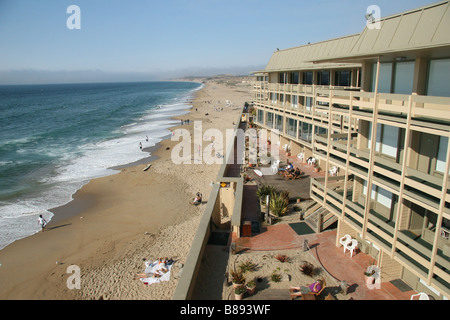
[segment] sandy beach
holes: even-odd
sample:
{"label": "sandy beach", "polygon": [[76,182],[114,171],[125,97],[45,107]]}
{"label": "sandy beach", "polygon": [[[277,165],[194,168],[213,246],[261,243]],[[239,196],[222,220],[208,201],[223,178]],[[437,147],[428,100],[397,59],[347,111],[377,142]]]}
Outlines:
{"label": "sandy beach", "polygon": [[[118,174],[92,180],[74,195],[74,200],[65,206],[53,209],[55,216],[45,231],[15,242],[0,251],[0,299],[60,299],[64,300],[111,299],[135,300],[142,299],[162,300],[171,298],[177,285],[177,275],[185,260],[205,205],[195,206],[189,204],[197,192],[202,192],[203,200],[207,201],[212,188],[210,184],[216,178],[220,164],[175,164],[171,161],[172,150],[179,142],[168,139],[161,142],[157,151],[153,152],[150,170],[143,171],[147,163],[124,167]],[[211,80],[206,82],[204,88],[196,93],[190,113],[180,117],[180,124],[170,130],[187,129],[192,134],[195,121],[201,121],[203,132],[211,128],[220,129],[225,134],[225,130],[233,128],[246,101],[251,101],[250,87],[235,79],[232,85]],[[170,280],[146,286],[139,280],[134,280],[134,274],[144,272],[143,258],[153,260],[161,257],[174,258],[177,263],[172,267]],[[80,268],[81,279],[81,289],[69,289],[67,283],[72,273],[68,272],[68,267],[74,265]],[[181,124],[181,119],[189,119],[189,123]],[[203,148],[211,142],[203,141]],[[226,100],[233,103],[227,107]]]}

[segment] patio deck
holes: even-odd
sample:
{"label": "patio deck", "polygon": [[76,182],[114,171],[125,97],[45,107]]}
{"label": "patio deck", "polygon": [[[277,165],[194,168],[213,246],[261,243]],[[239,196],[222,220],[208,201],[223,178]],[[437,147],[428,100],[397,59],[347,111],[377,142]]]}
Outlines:
{"label": "patio deck", "polygon": [[246,250],[269,251],[273,251],[289,249],[302,249],[304,240],[307,239],[311,252],[317,261],[319,261],[324,269],[338,281],[346,281],[349,288],[347,296],[349,300],[409,300],[412,294],[418,293],[413,290],[403,292],[390,282],[381,283],[381,288],[377,289],[370,289],[366,286],[363,273],[368,265],[373,261],[372,257],[366,254],[359,252],[351,258],[348,251],[344,255],[343,248],[336,247],[336,230],[332,230],[317,234],[312,234],[300,236],[287,224],[283,223],[264,227],[262,232],[251,237],[244,237],[232,240],[236,243],[236,249],[245,248]]}
{"label": "patio deck", "polygon": [[[374,259],[369,255],[359,252],[351,258],[348,252],[344,254],[343,249],[336,247],[337,230],[326,231],[319,234],[298,235],[288,223],[280,223],[273,225],[263,225],[259,233],[253,233],[251,237],[242,237],[238,239],[232,234],[232,240],[236,245],[236,250],[242,249],[260,251],[271,251],[291,249],[302,249],[304,240],[308,241],[311,252],[324,269],[338,281],[346,281],[348,286],[348,299],[359,300],[409,300],[412,294],[418,293],[413,290],[403,291],[390,282],[381,283],[381,288],[375,289],[369,289],[366,285],[363,273]],[[325,177],[325,172],[315,172],[313,167],[299,161],[296,156],[287,156],[284,152],[280,151],[281,168],[289,160],[294,166],[298,166],[305,174],[301,180],[287,180],[278,174],[259,177],[249,168],[250,177],[259,185],[264,184],[275,186],[278,190],[288,190],[291,197],[300,197],[304,200],[310,198],[310,177]],[[245,198],[253,200],[244,202],[242,217],[243,221],[248,220],[255,221],[255,217],[259,216],[260,212],[259,203],[253,199],[250,193],[256,193],[257,186],[247,185]],[[277,292],[273,294],[267,292],[259,295],[283,299],[290,297]]]}

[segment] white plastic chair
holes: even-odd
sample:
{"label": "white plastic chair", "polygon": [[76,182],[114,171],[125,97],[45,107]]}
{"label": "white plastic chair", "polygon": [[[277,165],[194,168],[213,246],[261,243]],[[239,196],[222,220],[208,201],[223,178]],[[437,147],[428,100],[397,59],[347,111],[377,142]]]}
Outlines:
{"label": "white plastic chair", "polygon": [[[421,292],[420,293],[412,295],[410,300],[430,300],[430,299],[428,295],[428,294]],[[416,299],[414,298],[418,297],[420,298]]]}
{"label": "white plastic chair", "polygon": [[278,170],[278,164],[273,164],[271,167],[271,172],[273,175],[277,174]]}
{"label": "white plastic chair", "polygon": [[337,174],[338,168],[336,166],[332,166],[334,167],[330,168],[329,172],[331,176],[336,176]]}
{"label": "white plastic chair", "polygon": [[315,159],[317,158],[310,157],[312,158],[308,159],[308,165],[313,166],[311,165],[315,165],[317,160]]}
{"label": "white plastic chair", "polygon": [[357,240],[355,239],[353,239],[345,245],[344,246],[344,253],[348,250],[350,251],[350,255],[352,258],[354,250],[357,248],[358,244]]}
{"label": "white plastic chair", "polygon": [[298,160],[302,162],[303,164],[304,158],[304,153],[302,152],[297,155]]}
{"label": "white plastic chair", "polygon": [[344,246],[344,254],[345,252],[345,247],[347,244],[347,243],[351,241],[351,236],[347,234],[345,236],[341,237],[339,241],[340,241],[340,245]]}
{"label": "white plastic chair", "polygon": [[272,165],[277,167],[278,169],[280,162],[280,160],[276,160],[274,161],[273,161]]}

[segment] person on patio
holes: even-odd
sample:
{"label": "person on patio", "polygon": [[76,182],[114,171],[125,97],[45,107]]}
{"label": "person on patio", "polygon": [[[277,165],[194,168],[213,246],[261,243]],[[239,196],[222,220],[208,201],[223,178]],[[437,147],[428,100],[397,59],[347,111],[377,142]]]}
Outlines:
{"label": "person on patio", "polygon": [[299,178],[299,177],[302,173],[300,169],[297,167],[296,166],[295,170],[291,170],[290,172],[285,174],[285,177],[288,179],[295,179]]}
{"label": "person on patio", "polygon": [[292,287],[290,289],[290,293],[291,297],[302,296],[303,294],[314,293],[319,293],[322,289],[324,285],[324,283],[323,279],[318,279],[317,281],[313,283],[308,286]]}
{"label": "person on patio", "polygon": [[284,168],[280,168],[278,169],[282,174],[286,172],[290,171],[294,169],[293,165],[288,160],[288,163],[286,167]]}

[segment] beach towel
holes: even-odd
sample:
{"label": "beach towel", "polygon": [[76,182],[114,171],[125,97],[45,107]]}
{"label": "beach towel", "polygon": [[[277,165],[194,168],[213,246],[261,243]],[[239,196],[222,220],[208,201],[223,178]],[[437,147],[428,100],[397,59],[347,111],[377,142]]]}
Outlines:
{"label": "beach towel", "polygon": [[156,261],[155,261],[151,264],[150,264],[146,267],[145,272],[147,274],[154,274],[156,273],[162,275],[159,277],[153,277],[151,276],[147,278],[143,278],[139,279],[145,284],[148,285],[165,281],[169,281],[170,279],[170,275],[171,269],[173,264],[167,265],[168,264],[163,264],[168,271],[165,273],[161,272],[162,266],[157,259]]}

